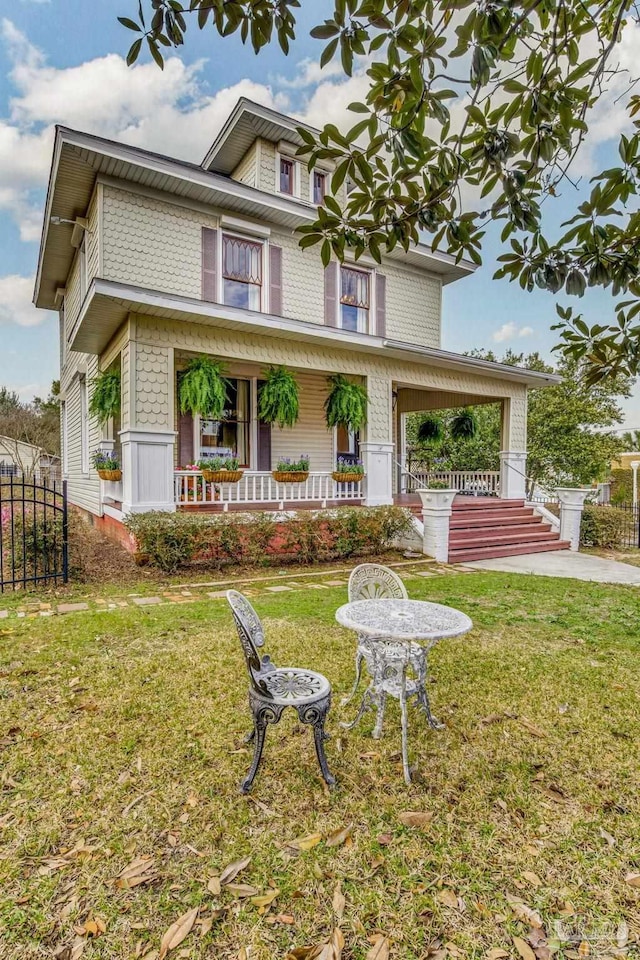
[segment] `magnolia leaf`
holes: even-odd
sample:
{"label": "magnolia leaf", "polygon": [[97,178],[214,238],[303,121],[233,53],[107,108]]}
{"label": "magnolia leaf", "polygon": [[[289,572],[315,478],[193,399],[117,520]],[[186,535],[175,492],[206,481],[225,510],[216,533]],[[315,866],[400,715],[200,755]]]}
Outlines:
{"label": "magnolia leaf", "polygon": [[640,873],[634,872],[629,872],[625,878],[625,882],[633,887],[640,888]]}
{"label": "magnolia leaf", "polygon": [[251,898],[251,902],[255,907],[264,908],[270,905],[278,896],[280,892],[279,888],[271,888],[265,893]]}
{"label": "magnolia leaf", "polygon": [[366,960],[388,960],[390,952],[389,940],[383,935],[377,935],[373,945],[366,955]]}
{"label": "magnolia leaf", "polygon": [[143,856],[132,861],[128,866],[123,869],[114,882],[116,887],[124,889],[129,889],[142,884],[150,882],[158,878],[154,870],[155,860],[149,856]]}
{"label": "magnolia leaf", "polygon": [[503,960],[503,958],[507,958],[509,956],[508,952],[501,948],[495,947],[488,950],[485,955],[488,960]]}
{"label": "magnolia leaf", "polygon": [[428,825],[433,818],[433,813],[429,811],[423,812],[403,812],[398,815],[398,818],[403,825],[409,827],[423,827]]}
{"label": "magnolia leaf", "polygon": [[237,898],[245,898],[257,896],[259,893],[259,889],[252,885],[239,883],[227,883],[224,888]]}
{"label": "magnolia leaf", "polygon": [[287,846],[302,851],[307,851],[318,845],[322,840],[322,833],[314,833],[309,835],[292,840],[287,842]]}
{"label": "magnolia leaf", "polygon": [[195,907],[184,914],[170,926],[162,938],[158,960],[163,960],[169,951],[173,950],[183,942],[192,930],[198,915],[199,907]]}
{"label": "magnolia leaf", "polygon": [[229,883],[241,872],[247,867],[251,860],[251,856],[247,856],[231,863],[221,872],[219,879],[222,886]]}
{"label": "magnolia leaf", "polygon": [[514,946],[522,958],[522,960],[536,960],[536,956],[533,950],[526,941],[519,937],[513,935],[512,939]]}
{"label": "magnolia leaf", "polygon": [[346,900],[342,892],[340,883],[339,882],[334,891],[332,902],[332,907],[337,919],[340,920],[343,918]]}
{"label": "magnolia leaf", "polygon": [[540,914],[529,907],[520,899],[508,894],[506,898],[509,903],[514,914],[521,921],[535,928],[539,928],[543,927],[543,922]]}
{"label": "magnolia leaf", "polygon": [[207,885],[207,889],[211,894],[215,896],[219,896],[221,892],[221,882],[219,877],[213,875],[208,881]]}
{"label": "magnolia leaf", "polygon": [[542,880],[538,876],[538,875],[531,871],[525,871],[522,876],[528,883],[535,887],[542,886]]}
{"label": "magnolia leaf", "polygon": [[525,717],[520,717],[519,722],[522,726],[535,736],[539,738],[547,738],[547,733],[539,727],[537,726]]}
{"label": "magnolia leaf", "polygon": [[327,835],[325,843],[327,847],[335,847],[344,843],[351,835],[354,828],[354,824],[350,822],[346,827],[340,828],[331,832]]}
{"label": "magnolia leaf", "polygon": [[452,889],[448,888],[444,888],[438,892],[436,898],[440,903],[450,908],[457,909],[459,905],[458,897]]}

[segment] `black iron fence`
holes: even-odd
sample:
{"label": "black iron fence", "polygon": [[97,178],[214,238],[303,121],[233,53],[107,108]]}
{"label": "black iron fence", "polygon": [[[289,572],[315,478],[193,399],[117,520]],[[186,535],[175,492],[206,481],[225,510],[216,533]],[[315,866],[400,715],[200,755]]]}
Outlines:
{"label": "black iron fence", "polygon": [[635,548],[640,548],[640,503],[622,502],[596,506],[609,511],[616,511],[617,520],[616,523],[616,537],[620,547]]}
{"label": "black iron fence", "polygon": [[68,582],[68,520],[66,483],[28,481],[22,478],[0,477],[0,592],[10,589],[23,588],[34,584]]}

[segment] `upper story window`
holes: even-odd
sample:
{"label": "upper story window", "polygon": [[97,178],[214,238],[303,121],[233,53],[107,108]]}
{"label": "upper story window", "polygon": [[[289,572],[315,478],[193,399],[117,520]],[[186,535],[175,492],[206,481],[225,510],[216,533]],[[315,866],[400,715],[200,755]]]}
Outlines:
{"label": "upper story window", "polygon": [[261,290],[263,279],[263,243],[223,234],[222,266],[223,286],[223,299],[225,304],[253,310],[261,310]]}
{"label": "upper story window", "polygon": [[340,326],[344,329],[357,332],[366,333],[369,329],[370,291],[370,273],[344,266],[341,269],[340,312]]}
{"label": "upper story window", "polygon": [[326,174],[318,171],[313,171],[313,200],[314,204],[319,205],[323,203],[324,198],[326,191]]}
{"label": "upper story window", "polygon": [[279,163],[279,190],[281,193],[293,196],[294,192],[295,166],[295,161],[287,157],[281,156]]}

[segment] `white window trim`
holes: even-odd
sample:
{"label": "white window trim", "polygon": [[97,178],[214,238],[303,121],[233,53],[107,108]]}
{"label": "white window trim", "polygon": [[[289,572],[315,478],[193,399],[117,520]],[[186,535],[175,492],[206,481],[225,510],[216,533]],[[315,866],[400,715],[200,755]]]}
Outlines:
{"label": "white window trim", "polygon": [[88,476],[89,472],[89,444],[88,401],[88,386],[86,376],[82,375],[79,379],[80,401],[80,416],[81,420],[80,427],[81,455],[81,472],[84,476]]}
{"label": "white window trim", "polygon": [[62,470],[64,480],[68,477],[69,470],[68,455],[69,451],[68,438],[68,409],[66,400],[61,400],[61,436]]}
{"label": "white window trim", "polygon": [[[294,155],[293,151],[291,152],[286,148],[278,146],[275,153],[275,181],[276,193],[281,196],[299,199],[301,199],[300,186],[301,179],[300,175],[299,162]],[[292,193],[286,193],[280,190],[280,159],[285,159],[291,161],[293,165],[293,189]]]}
{"label": "white window trim", "polygon": [[325,197],[329,192],[329,181],[331,174],[324,168],[320,167],[316,167],[311,171],[309,173],[309,201],[313,206],[317,206],[314,197],[314,174],[322,174],[325,178]]}
{"label": "white window trim", "polygon": [[337,325],[339,329],[347,329],[342,327],[341,278],[342,268],[346,267],[369,275],[369,299],[368,320],[367,329],[363,330],[359,329],[355,332],[363,334],[370,334],[374,328],[374,322],[376,306],[375,299],[375,284],[376,273],[374,269],[360,262],[345,259],[344,263],[339,264],[338,287],[336,299],[337,305]]}
{"label": "white window trim", "polygon": [[251,241],[260,244],[262,248],[262,284],[260,290],[260,313],[268,313],[269,303],[268,293],[269,289],[269,263],[267,238],[251,232],[228,229],[222,227],[216,253],[216,271],[218,279],[218,302],[225,305],[224,297],[223,254],[224,236],[229,236]]}
{"label": "white window trim", "polygon": [[83,302],[87,291],[87,261],[86,238],[86,232],[85,230],[78,250],[79,262],[79,273],[80,299],[81,303]]}

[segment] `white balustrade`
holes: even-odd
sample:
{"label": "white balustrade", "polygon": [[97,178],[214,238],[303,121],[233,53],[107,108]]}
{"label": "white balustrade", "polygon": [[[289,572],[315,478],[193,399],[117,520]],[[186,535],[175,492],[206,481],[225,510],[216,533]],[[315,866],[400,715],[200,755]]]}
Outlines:
{"label": "white balustrade", "polygon": [[499,494],[500,471],[457,471],[429,472],[412,470],[410,474],[405,472],[403,478],[406,485],[406,492],[415,492],[421,485],[425,487],[434,482],[441,482],[446,484],[449,489],[453,489],[460,493],[484,496],[488,495],[495,496]]}
{"label": "white balustrade", "polygon": [[230,504],[254,505],[259,504],[277,504],[283,510],[285,503],[314,502],[323,507],[329,501],[361,501],[364,497],[362,482],[336,483],[329,472],[310,472],[306,481],[290,483],[277,482],[270,472],[245,471],[243,477],[236,483],[206,482],[199,471],[175,471],[175,501],[177,505],[220,504],[223,510],[228,510]]}

